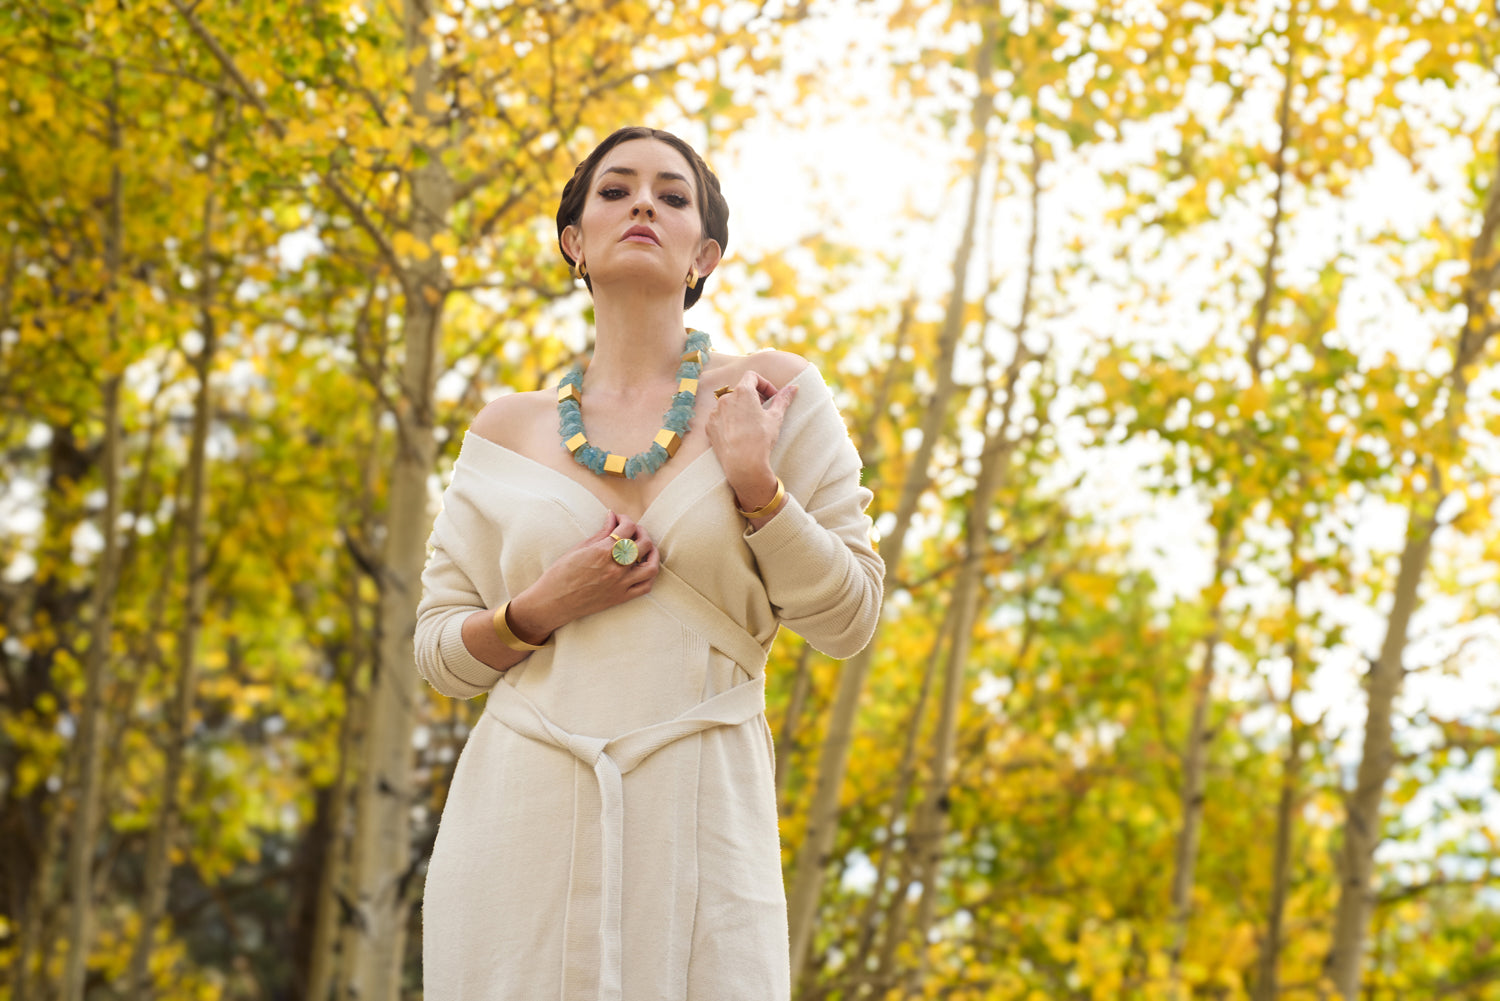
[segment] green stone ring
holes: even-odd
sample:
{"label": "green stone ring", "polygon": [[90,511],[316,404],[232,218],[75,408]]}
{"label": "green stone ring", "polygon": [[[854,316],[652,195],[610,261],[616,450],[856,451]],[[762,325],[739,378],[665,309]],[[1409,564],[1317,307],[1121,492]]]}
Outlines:
{"label": "green stone ring", "polygon": [[635,564],[639,557],[639,548],[634,540],[629,538],[618,538],[612,548],[612,558],[618,565],[627,566]]}

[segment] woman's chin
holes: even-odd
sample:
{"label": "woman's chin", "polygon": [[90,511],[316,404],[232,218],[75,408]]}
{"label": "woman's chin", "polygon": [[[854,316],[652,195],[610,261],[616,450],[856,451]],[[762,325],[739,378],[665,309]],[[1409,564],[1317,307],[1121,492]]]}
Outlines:
{"label": "woman's chin", "polygon": [[667,296],[685,287],[684,281],[667,273],[655,262],[633,262],[610,268],[605,273],[591,272],[596,296],[603,289],[610,293],[648,296],[655,295]]}

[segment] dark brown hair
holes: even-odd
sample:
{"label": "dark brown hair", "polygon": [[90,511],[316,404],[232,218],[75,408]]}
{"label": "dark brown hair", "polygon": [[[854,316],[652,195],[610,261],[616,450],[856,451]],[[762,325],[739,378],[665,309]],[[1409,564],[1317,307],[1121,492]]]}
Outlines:
{"label": "dark brown hair", "polygon": [[[729,209],[720,189],[719,179],[691,146],[672,133],[643,126],[630,126],[617,130],[604,139],[576,168],[572,177],[564,187],[556,217],[559,247],[565,260],[572,266],[576,263],[562,246],[561,235],[566,226],[577,224],[581,216],[595,169],[609,151],[623,142],[638,139],[654,139],[670,146],[680,153],[690,166],[696,180],[697,198],[703,237],[715,240],[723,251],[727,249]],[[685,288],[684,307],[691,307],[700,297],[707,281],[707,276],[699,279],[696,288]],[[585,281],[591,291],[591,282],[586,276]]]}

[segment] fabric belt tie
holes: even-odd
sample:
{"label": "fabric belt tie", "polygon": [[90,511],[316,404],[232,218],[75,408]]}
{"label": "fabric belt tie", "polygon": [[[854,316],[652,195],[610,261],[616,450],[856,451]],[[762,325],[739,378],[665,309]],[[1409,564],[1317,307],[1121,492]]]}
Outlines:
{"label": "fabric belt tie", "polygon": [[594,770],[600,794],[603,872],[600,929],[601,948],[598,998],[602,1001],[622,1001],[622,911],[624,807],[622,777],[659,749],[679,739],[714,727],[737,725],[754,719],[765,710],[765,676],[761,674],[687,710],[677,718],[639,728],[610,739],[589,737],[568,733],[547,719],[533,702],[511,685],[502,683],[494,687],[485,710],[515,732],[539,742],[565,749]]}

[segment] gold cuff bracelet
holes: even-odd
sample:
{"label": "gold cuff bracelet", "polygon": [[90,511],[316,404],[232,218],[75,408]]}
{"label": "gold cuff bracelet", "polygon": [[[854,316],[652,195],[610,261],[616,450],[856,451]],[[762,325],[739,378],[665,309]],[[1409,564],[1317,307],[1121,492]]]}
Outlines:
{"label": "gold cuff bracelet", "polygon": [[508,607],[510,602],[506,601],[497,610],[492,619],[494,630],[502,642],[509,648],[518,652],[529,652],[542,649],[546,644],[534,645],[522,640],[515,634],[507,620]]}
{"label": "gold cuff bracelet", "polygon": [[736,508],[740,514],[749,519],[764,517],[778,506],[785,496],[785,490],[782,481],[777,476],[777,488],[771,500],[763,506],[751,511]]}

